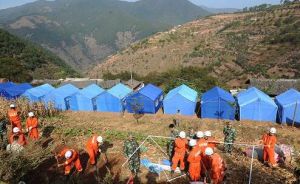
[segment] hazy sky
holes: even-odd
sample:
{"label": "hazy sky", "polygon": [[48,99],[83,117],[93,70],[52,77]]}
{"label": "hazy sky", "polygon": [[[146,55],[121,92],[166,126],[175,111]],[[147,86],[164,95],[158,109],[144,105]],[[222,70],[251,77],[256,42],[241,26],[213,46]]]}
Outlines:
{"label": "hazy sky", "polygon": [[[280,2],[280,0],[189,0],[192,2],[199,5],[202,5],[213,8],[240,8],[252,6],[259,4],[267,3],[270,4],[276,4]],[[0,0],[0,9],[5,9],[5,8],[17,6],[31,2],[37,1],[35,0]],[[135,0],[126,0],[129,1],[137,1]]]}

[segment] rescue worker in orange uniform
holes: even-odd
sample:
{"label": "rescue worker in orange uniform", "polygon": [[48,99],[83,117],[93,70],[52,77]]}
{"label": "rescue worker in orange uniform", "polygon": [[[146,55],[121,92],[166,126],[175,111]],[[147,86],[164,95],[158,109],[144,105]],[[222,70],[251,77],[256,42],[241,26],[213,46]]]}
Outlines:
{"label": "rescue worker in orange uniform", "polygon": [[87,153],[88,151],[89,157],[89,162],[91,165],[95,165],[96,163],[97,157],[100,152],[101,154],[101,150],[100,147],[103,142],[103,138],[100,136],[96,136],[96,135],[94,136],[87,141],[86,148]]}
{"label": "rescue worker in orange uniform", "polygon": [[8,118],[12,126],[12,131],[14,127],[18,127],[20,131],[22,131],[21,120],[21,119],[19,115],[20,114],[18,110],[17,111],[16,106],[15,104],[11,104],[10,107],[10,109],[8,111]]}
{"label": "rescue worker in orange uniform", "polygon": [[197,145],[197,141],[195,139],[191,139],[189,142],[189,146],[192,147],[192,150],[191,150],[187,159],[187,160],[189,163],[189,173],[191,181],[198,181],[200,180],[201,164],[200,166],[201,158],[201,151],[199,147]]}
{"label": "rescue worker in orange uniform", "polygon": [[212,181],[210,182],[213,184],[220,184],[223,182],[225,174],[226,167],[224,162],[220,155],[218,153],[214,153],[214,151],[212,148],[208,147],[207,147],[205,151],[206,158],[208,162],[209,166],[208,172],[209,172],[210,177]]}
{"label": "rescue worker in orange uniform", "polygon": [[278,165],[276,164],[275,159],[275,145],[277,141],[277,139],[275,135],[276,134],[276,130],[273,126],[271,129],[270,127],[269,133],[267,133],[263,135],[262,140],[264,146],[263,151],[263,158],[264,162],[268,164],[270,167],[274,167]]}
{"label": "rescue worker in orange uniform", "polygon": [[205,131],[204,133],[204,137],[207,143],[207,147],[209,147],[213,149],[215,149],[217,144],[215,138],[212,137],[212,135],[211,131]]}
{"label": "rescue worker in orange uniform", "polygon": [[173,174],[177,167],[178,163],[179,161],[180,163],[180,168],[181,172],[184,172],[185,166],[184,160],[186,152],[187,152],[188,141],[187,141],[185,132],[181,131],[179,134],[179,138],[176,138],[175,141],[174,155],[172,159],[172,163],[171,174]]}
{"label": "rescue worker in orange uniform", "polygon": [[14,127],[13,130],[14,131],[10,134],[9,138],[9,142],[11,145],[14,141],[14,137],[18,137],[18,144],[20,144],[22,146],[26,145],[27,141],[26,143],[26,139],[24,135],[20,130],[18,127]]}
{"label": "rescue worker in orange uniform", "polygon": [[37,140],[39,137],[38,128],[37,130],[38,124],[38,119],[35,117],[33,112],[29,112],[28,115],[28,117],[26,121],[26,130],[28,133],[29,138],[31,138],[33,140]]}
{"label": "rescue worker in orange uniform", "polygon": [[205,154],[205,150],[207,146],[207,143],[205,139],[204,138],[204,133],[202,131],[198,131],[196,134],[197,139],[198,137],[197,144],[197,145],[201,152],[200,157],[201,155],[201,160],[200,162],[201,168],[200,172],[201,170],[201,176],[204,177],[205,177],[206,168],[208,164],[206,164]]}
{"label": "rescue worker in orange uniform", "polygon": [[55,157],[63,157],[65,158],[65,162],[61,164],[58,164],[58,168],[59,167],[65,166],[65,175],[68,177],[73,167],[75,166],[75,167],[78,172],[82,172],[83,169],[82,168],[78,152],[73,149],[65,148]]}

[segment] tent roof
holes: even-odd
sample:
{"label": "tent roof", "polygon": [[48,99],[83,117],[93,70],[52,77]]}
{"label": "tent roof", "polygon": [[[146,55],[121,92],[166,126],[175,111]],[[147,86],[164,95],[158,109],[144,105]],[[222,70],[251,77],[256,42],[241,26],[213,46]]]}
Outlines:
{"label": "tent roof", "polygon": [[52,93],[57,94],[60,96],[65,97],[69,96],[79,91],[80,90],[71,84],[67,84],[65,85],[60,87],[55,89],[55,90],[52,91]]}
{"label": "tent roof", "polygon": [[29,93],[35,96],[42,96],[55,89],[54,87],[48,84],[44,84],[27,90],[26,91],[24,94]]}
{"label": "tent roof", "polygon": [[100,87],[99,86],[95,84],[92,84],[86,87],[81,90],[80,91],[79,93],[91,99],[97,96],[101,93],[105,91],[105,90]]}
{"label": "tent roof", "polygon": [[0,83],[0,89],[7,89],[5,88],[16,86],[16,84],[12,82],[7,82],[3,83]]}
{"label": "tent roof", "polygon": [[226,101],[231,102],[235,102],[235,100],[231,94],[227,91],[217,86],[213,88],[203,94],[201,98],[201,101],[209,101],[214,100],[220,98]]}
{"label": "tent roof", "polygon": [[198,93],[196,91],[189,87],[183,84],[183,85],[177,87],[169,91],[170,92],[166,95],[165,100],[169,99],[176,95],[177,94],[179,94],[190,101],[195,102],[197,101]]}
{"label": "tent roof", "polygon": [[128,94],[132,92],[132,90],[128,87],[123,84],[120,83],[116,85],[107,91],[107,92],[120,99],[121,99],[125,98]]}
{"label": "tent roof", "polygon": [[265,102],[269,103],[269,104],[274,106],[277,107],[274,101],[267,95],[265,93],[254,87],[251,87],[245,91],[241,92],[237,95],[238,102],[240,106],[242,106],[250,103],[258,99],[259,99]]}
{"label": "tent roof", "polygon": [[300,102],[300,92],[295,89],[292,88],[277,96],[276,97],[277,102],[282,105],[286,105],[297,102]]}
{"label": "tent roof", "polygon": [[158,87],[153,85],[153,84],[149,84],[147,85],[141,89],[140,88],[139,93],[144,95],[148,97],[152,100],[155,100],[159,95],[163,93],[163,91]]}
{"label": "tent roof", "polygon": [[4,89],[8,94],[12,96],[16,96],[20,95],[26,91],[27,90],[32,88],[32,86],[28,83],[21,83],[23,84],[20,84],[16,85],[14,84],[10,87],[6,87],[8,88]]}

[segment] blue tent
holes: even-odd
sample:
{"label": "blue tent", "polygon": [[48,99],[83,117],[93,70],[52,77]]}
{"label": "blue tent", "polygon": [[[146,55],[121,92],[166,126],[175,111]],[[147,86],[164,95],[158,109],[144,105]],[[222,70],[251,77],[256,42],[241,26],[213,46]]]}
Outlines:
{"label": "blue tent", "polygon": [[125,103],[126,110],[131,113],[141,113],[139,114],[146,113],[155,114],[159,109],[162,105],[163,97],[163,91],[158,87],[151,84],[149,84],[137,91],[138,92],[133,93],[126,98]]}
{"label": "blue tent", "polygon": [[96,102],[96,97],[102,93],[103,91],[104,93],[104,89],[100,88],[99,86],[95,84],[92,84],[90,85],[76,93],[71,96],[69,104],[70,104],[70,110],[79,111],[94,111],[97,109]]}
{"label": "blue tent", "polygon": [[41,102],[43,97],[50,92],[55,89],[54,87],[49,84],[44,84],[27,90],[20,96],[27,98],[30,102]]}
{"label": "blue tent", "polygon": [[185,85],[181,85],[181,86],[175,88],[170,91],[169,92],[165,97],[163,101],[163,105],[164,113],[167,114],[175,114],[190,115],[194,115],[197,102],[198,93],[194,90]]}
{"label": "blue tent", "polygon": [[69,103],[70,98],[71,96],[79,91],[79,89],[74,86],[70,84],[66,84],[66,85],[60,87],[52,91],[46,95],[45,96],[43,100],[46,105],[50,104],[48,103],[53,103],[55,108],[59,110],[67,110],[70,108]]}
{"label": "blue tent", "polygon": [[275,122],[276,120],[277,110],[278,108],[274,101],[267,95],[261,91],[254,87],[252,87],[247,90],[242,92],[237,95],[237,100],[239,108],[239,116],[240,120],[247,120],[262,121],[266,121]]}
{"label": "blue tent", "polygon": [[24,83],[16,85],[17,84],[11,83],[5,83],[7,84],[3,84],[0,90],[0,95],[6,98],[7,99],[15,99],[19,97],[27,90],[32,88],[32,86],[28,83]]}
{"label": "blue tent", "polygon": [[123,102],[125,97],[133,91],[128,87],[120,83],[115,86],[99,95],[96,100],[97,106],[97,111],[106,112],[120,112],[124,111],[124,102]]}
{"label": "blue tent", "polygon": [[219,87],[214,87],[208,91],[203,94],[201,98],[201,117],[204,118],[223,119],[227,119],[231,120],[235,119],[235,114],[236,110],[235,105],[235,100],[231,94],[223,89]]}
{"label": "blue tent", "polygon": [[291,89],[279,95],[275,98],[275,102],[278,106],[278,118],[279,122],[284,123],[291,124],[293,121],[294,120],[296,125],[297,124],[300,125],[300,92],[294,89]]}

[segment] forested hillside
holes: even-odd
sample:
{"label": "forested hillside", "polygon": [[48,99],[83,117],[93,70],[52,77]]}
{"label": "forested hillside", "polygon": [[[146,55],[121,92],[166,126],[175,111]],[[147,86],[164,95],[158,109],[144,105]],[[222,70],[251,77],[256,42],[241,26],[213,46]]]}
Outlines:
{"label": "forested hillside", "polygon": [[7,78],[13,81],[18,82],[30,81],[33,79],[56,79],[63,78],[67,76],[76,76],[79,74],[73,70],[60,59],[56,56],[50,52],[40,47],[29,42],[12,35],[5,31],[0,28],[0,78]]}

